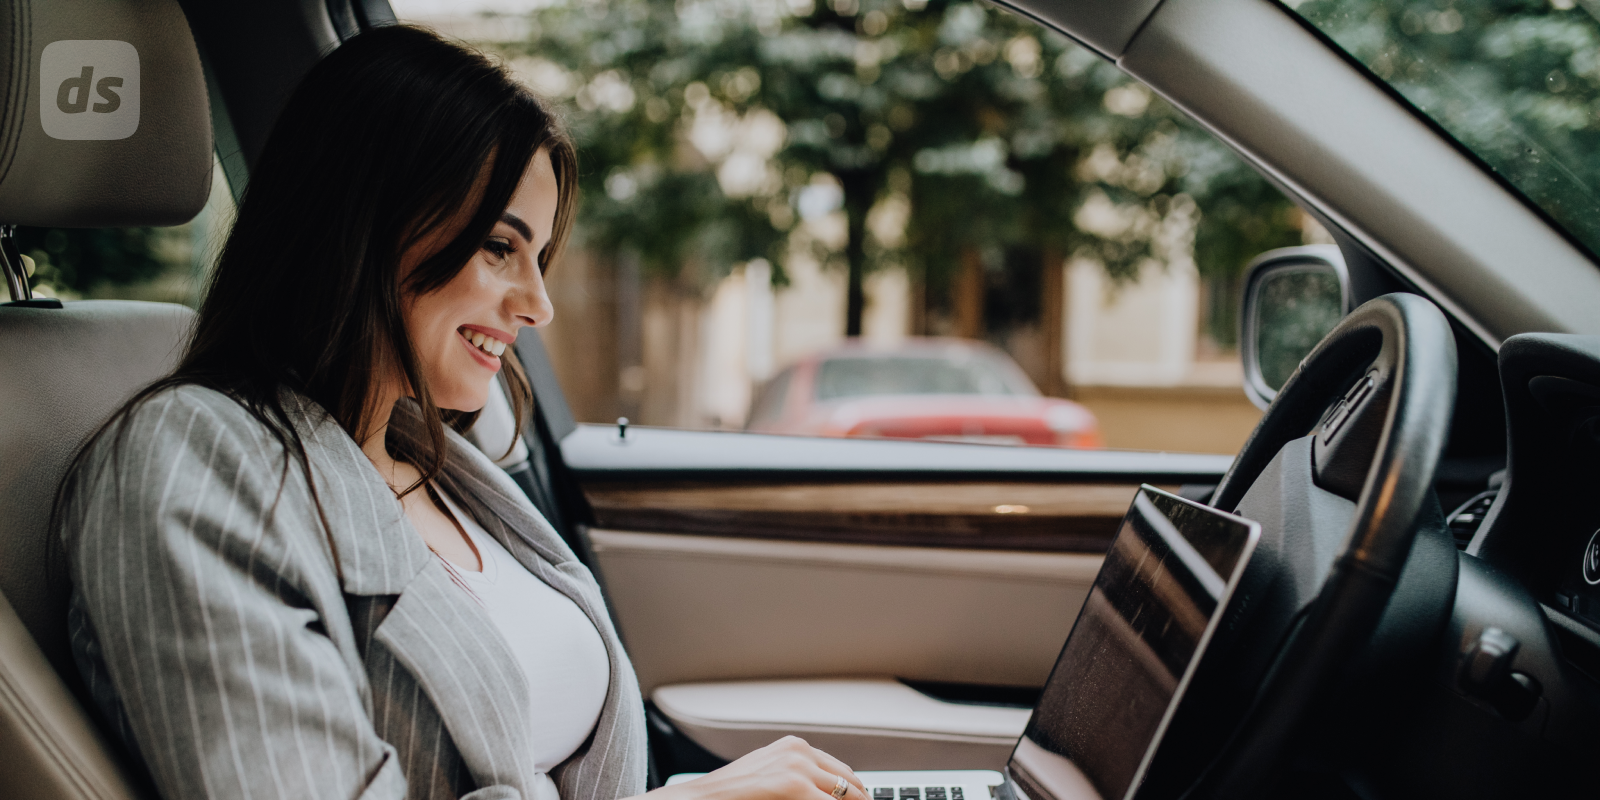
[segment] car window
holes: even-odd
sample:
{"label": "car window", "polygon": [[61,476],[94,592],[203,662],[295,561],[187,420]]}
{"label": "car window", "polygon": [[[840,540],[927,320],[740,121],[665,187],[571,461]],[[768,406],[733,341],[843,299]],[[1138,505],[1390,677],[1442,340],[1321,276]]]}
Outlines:
{"label": "car window", "polygon": [[1288,0],[1289,5],[1475,154],[1593,253],[1600,253],[1600,59],[1600,6],[1588,0],[1552,0],[1548,2],[1504,2],[1500,0]]}
{"label": "car window", "polygon": [[[569,403],[581,421],[796,434],[835,435],[807,406],[822,396],[962,388],[973,402],[945,410],[951,431],[885,418],[838,435],[889,435],[1063,444],[1102,441],[1112,447],[1234,453],[1260,416],[1244,395],[1237,351],[1238,309],[1244,265],[1269,248],[1331,241],[1324,230],[1214,138],[1112,64],[1065,38],[989,4],[956,0],[393,0],[400,18],[464,39],[503,60],[528,86],[561,107],[580,151],[582,206],[572,248],[547,277],[557,317],[542,335]],[[1030,406],[996,406],[1010,385],[921,355],[952,342],[982,343],[1043,395]],[[988,431],[994,419],[1029,418],[1046,437]],[[791,392],[762,391],[775,375],[803,363]],[[897,360],[868,364],[838,360],[864,347]],[[1099,428],[1093,437],[1061,430],[1068,422]]]}
{"label": "car window", "polygon": [[878,395],[931,394],[985,395],[1011,395],[1023,393],[1010,386],[998,370],[980,360],[931,357],[852,357],[828,359],[821,364],[817,380],[816,398],[820,400]]}
{"label": "car window", "polygon": [[197,308],[214,259],[233,219],[234,201],[219,161],[214,163],[211,190],[207,203],[196,217],[183,225],[164,227],[102,228],[38,228],[19,226],[15,234],[19,252],[32,258],[36,270],[29,282],[36,296],[70,299],[130,299],[178,303]]}

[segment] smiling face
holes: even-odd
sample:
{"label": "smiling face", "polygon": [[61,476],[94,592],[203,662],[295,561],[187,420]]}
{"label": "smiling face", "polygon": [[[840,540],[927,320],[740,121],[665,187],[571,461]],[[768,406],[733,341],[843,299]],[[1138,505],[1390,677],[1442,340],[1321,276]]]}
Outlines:
{"label": "smiling face", "polygon": [[[560,189],[547,150],[537,151],[500,220],[466,266],[440,289],[408,298],[404,310],[404,323],[423,375],[438,409],[476,411],[484,406],[490,384],[522,327],[547,325],[555,312],[545,288],[539,256],[551,240]],[[401,279],[456,234],[442,230],[415,245],[401,260]]]}

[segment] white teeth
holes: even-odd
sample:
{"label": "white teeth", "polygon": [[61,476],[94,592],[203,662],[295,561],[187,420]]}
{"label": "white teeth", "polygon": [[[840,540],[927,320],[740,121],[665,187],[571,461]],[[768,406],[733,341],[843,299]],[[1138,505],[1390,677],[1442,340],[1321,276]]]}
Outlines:
{"label": "white teeth", "polygon": [[507,346],[504,342],[479,332],[461,329],[460,333],[476,347],[488,354],[498,357],[503,353]]}

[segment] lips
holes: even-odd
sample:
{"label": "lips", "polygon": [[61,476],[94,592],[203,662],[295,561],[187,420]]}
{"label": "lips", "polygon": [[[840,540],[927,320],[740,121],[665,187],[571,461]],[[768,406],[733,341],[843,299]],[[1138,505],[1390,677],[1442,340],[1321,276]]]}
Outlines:
{"label": "lips", "polygon": [[508,343],[482,331],[464,326],[458,329],[458,333],[471,344],[484,353],[496,358],[500,357],[508,345]]}
{"label": "lips", "polygon": [[457,333],[471,357],[481,366],[492,373],[496,373],[504,366],[500,356],[511,345],[511,335],[503,333],[495,329],[483,329],[478,326],[463,326],[457,329]]}

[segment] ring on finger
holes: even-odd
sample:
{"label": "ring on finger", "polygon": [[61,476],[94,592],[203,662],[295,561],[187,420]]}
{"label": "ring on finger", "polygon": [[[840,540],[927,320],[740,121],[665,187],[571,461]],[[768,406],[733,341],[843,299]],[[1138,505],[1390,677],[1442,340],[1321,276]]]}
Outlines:
{"label": "ring on finger", "polygon": [[830,794],[837,800],[843,800],[849,788],[849,784],[845,778],[841,776],[836,776],[836,783]]}

